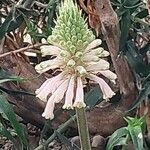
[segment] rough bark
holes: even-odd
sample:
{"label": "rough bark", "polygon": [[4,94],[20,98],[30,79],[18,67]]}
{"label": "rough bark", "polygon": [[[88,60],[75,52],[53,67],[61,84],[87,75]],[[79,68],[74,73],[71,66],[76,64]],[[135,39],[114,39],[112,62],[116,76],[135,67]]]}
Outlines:
{"label": "rough bark", "polygon": [[[12,74],[19,75],[22,77],[28,78],[32,78],[33,79],[24,82],[16,83],[8,82],[3,85],[5,88],[13,90],[18,90],[34,93],[37,88],[44,82],[44,76],[37,77],[39,76],[35,71],[34,67],[33,67],[25,60],[21,57],[15,56],[17,57],[8,56],[3,59],[1,59],[0,64],[1,67],[8,71]],[[22,117],[26,122],[29,122],[35,125],[40,127],[44,122],[44,118],[41,117],[41,114],[44,108],[45,104],[34,96],[25,95],[17,94],[14,95],[8,94],[5,95],[7,96],[9,101],[13,104],[14,109],[18,115]]]}
{"label": "rough bark", "polygon": [[[119,43],[120,35],[119,22],[117,16],[112,7],[109,0],[94,0],[94,5],[99,16],[101,22],[102,28],[102,32],[105,38],[111,57],[118,79],[120,89],[120,93],[122,93],[122,100],[116,105],[111,105],[105,108],[95,108],[95,110],[91,111],[89,117],[88,116],[89,122],[89,127],[93,127],[92,128],[93,133],[94,131],[99,133],[103,135],[108,135],[115,131],[118,128],[125,125],[124,119],[123,118],[126,114],[123,112],[128,109],[136,98],[137,94],[137,90],[133,75],[131,70],[127,62],[127,61],[123,55],[119,55]],[[130,115],[133,113],[135,112],[131,112]]]}
{"label": "rough bark", "polygon": [[[106,40],[107,45],[110,53],[111,54],[111,58],[117,75],[120,89],[120,91],[123,95],[123,106],[128,108],[133,102],[135,98],[137,93],[137,89],[135,84],[133,75],[131,69],[130,69],[126,59],[125,58],[122,54],[119,54],[120,31],[119,26],[119,21],[116,14],[111,5],[109,0],[95,0],[95,7],[101,21],[102,27],[102,32]],[[129,97],[132,95],[134,95],[133,97]]]}

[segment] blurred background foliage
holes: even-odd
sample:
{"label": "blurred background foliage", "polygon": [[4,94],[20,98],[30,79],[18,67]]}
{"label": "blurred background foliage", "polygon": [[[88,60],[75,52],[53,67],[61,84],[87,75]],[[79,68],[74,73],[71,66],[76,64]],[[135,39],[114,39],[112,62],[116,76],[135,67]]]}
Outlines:
{"label": "blurred background foliage", "polygon": [[[17,85],[23,82],[23,83],[34,80],[36,77],[31,76],[27,77],[23,77],[19,74],[13,74],[4,67],[4,60],[6,55],[11,55],[13,59],[17,59],[16,53],[10,53],[13,51],[33,45],[33,47],[29,49],[27,48],[23,51],[21,51],[20,56],[24,58],[28,64],[33,66],[43,59],[48,59],[41,57],[39,47],[34,47],[35,44],[45,43],[45,39],[52,33],[52,29],[55,25],[54,19],[55,21],[58,12],[58,8],[61,0],[1,0],[0,3],[0,134],[8,139],[13,143],[13,147],[18,150],[25,149],[33,149],[29,141],[28,132],[24,125],[19,121],[18,117],[13,110],[13,105],[10,104],[7,95],[19,95],[20,97],[31,96],[30,98],[35,97],[34,92],[23,89],[20,90],[11,88],[6,88],[5,83],[9,83]],[[111,136],[108,142],[107,149],[110,150],[119,145],[125,146],[132,139],[135,149],[146,149],[148,144],[150,145],[150,122],[149,104],[150,94],[150,19],[147,1],[141,0],[111,0],[112,7],[118,15],[121,35],[120,40],[120,50],[118,55],[124,55],[128,62],[133,72],[138,90],[138,96],[128,111],[135,109],[142,108],[143,113],[137,114],[140,116],[144,115],[144,117],[148,119],[143,119],[130,118],[124,119],[128,122],[128,126],[119,129]],[[49,143],[53,141],[56,138],[67,147],[71,149],[79,149],[78,145],[71,143],[64,133],[70,124],[75,121],[75,117],[74,112],[69,112],[69,119],[57,129],[51,127],[52,122],[46,120],[43,129],[41,129],[38,141],[39,146],[37,149],[47,148]],[[99,37],[103,38],[101,31],[100,20],[98,19],[96,14],[90,13],[93,8],[93,0],[77,0],[78,5],[83,11],[83,15],[88,18],[88,22],[89,26]],[[90,106],[88,110],[93,108],[102,101],[101,94],[98,88],[92,85],[88,85],[85,89],[86,94],[85,98],[88,105]],[[122,99],[118,91],[117,87],[115,87],[118,94],[110,101],[113,103],[117,102]],[[55,73],[51,71],[44,75],[48,78]],[[58,115],[63,111],[59,108],[56,112]],[[105,41],[103,39],[103,46],[107,49]],[[142,139],[138,138],[139,134],[143,134]],[[53,129],[55,132],[49,132],[49,129]],[[149,142],[145,142],[145,139],[149,139]],[[148,127],[142,127],[143,124]],[[117,137],[116,141],[113,140]],[[3,56],[6,52],[7,54]]]}

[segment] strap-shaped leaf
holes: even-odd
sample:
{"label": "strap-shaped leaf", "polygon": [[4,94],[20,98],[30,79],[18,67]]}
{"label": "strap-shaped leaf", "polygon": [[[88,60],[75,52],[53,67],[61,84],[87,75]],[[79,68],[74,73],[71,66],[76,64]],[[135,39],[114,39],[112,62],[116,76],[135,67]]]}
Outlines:
{"label": "strap-shaped leaf", "polygon": [[150,93],[150,74],[149,77],[143,82],[141,91],[140,92],[137,99],[133,104],[129,110],[127,111],[130,111],[134,109],[138,106],[139,106],[140,103],[144,100],[145,100],[145,99]]}
{"label": "strap-shaped leaf", "polygon": [[25,78],[13,75],[10,74],[3,69],[0,68],[0,84],[5,82],[12,81],[20,81],[27,80]]}
{"label": "strap-shaped leaf", "polygon": [[135,150],[143,150],[144,149],[143,144],[143,136],[142,131],[140,126],[130,127],[129,125],[128,130],[130,133],[131,138],[134,146]]}
{"label": "strap-shaped leaf", "polygon": [[145,65],[140,55],[136,52],[136,48],[133,42],[132,41],[128,41],[127,44],[127,50],[126,54],[128,61],[130,65],[135,71],[135,72],[141,76],[142,77],[147,77],[150,72],[150,67]]}
{"label": "strap-shaped leaf", "polygon": [[16,116],[11,106],[8,102],[6,98],[2,95],[0,95],[0,110],[6,115],[12,126],[16,132],[20,140],[24,145],[28,146],[27,138],[26,138],[24,130],[17,120],[16,117]]}
{"label": "strap-shaped leaf", "polygon": [[85,101],[86,103],[90,108],[95,106],[97,104],[103,100],[102,98],[102,94],[100,90],[100,88],[96,87],[92,88],[88,93],[86,93],[85,97]]}
{"label": "strap-shaped leaf", "polygon": [[8,130],[0,123],[0,135],[2,135],[6,137],[10,140],[12,141],[10,142],[12,142],[15,149],[18,150],[19,150],[19,146],[16,142],[14,138]]}
{"label": "strap-shaped leaf", "polygon": [[114,147],[118,145],[125,145],[126,143],[126,137],[129,133],[127,127],[123,127],[119,129],[114,132],[110,137],[106,147],[106,150],[113,150]]}

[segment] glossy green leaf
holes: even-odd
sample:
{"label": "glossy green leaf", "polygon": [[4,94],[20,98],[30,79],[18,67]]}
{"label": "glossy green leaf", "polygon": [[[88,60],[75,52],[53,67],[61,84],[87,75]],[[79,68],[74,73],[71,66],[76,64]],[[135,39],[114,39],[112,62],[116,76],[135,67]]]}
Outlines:
{"label": "glossy green leaf", "polygon": [[124,14],[123,13],[122,18],[120,22],[121,26],[121,28],[120,26],[121,30],[120,45],[120,51],[125,51],[125,44],[127,40],[128,36],[128,34],[131,24],[131,20],[130,15],[131,15],[129,10],[126,10]]}
{"label": "glossy green leaf", "polygon": [[7,72],[3,69],[0,69],[0,84],[5,82],[12,81],[22,81],[27,79],[17,76],[13,75],[12,75]]}
{"label": "glossy green leaf", "polygon": [[138,118],[136,117],[132,118],[134,117],[125,117],[127,118],[123,118],[127,121],[128,125],[127,128],[130,134],[131,139],[133,143],[135,150],[142,150],[144,149],[143,144],[143,139],[144,141],[143,137],[142,128],[141,128],[145,121],[145,117]]}
{"label": "glossy green leaf", "polygon": [[146,78],[144,82],[143,82],[141,91],[139,93],[137,100],[136,100],[128,111],[130,111],[134,109],[139,106],[140,103],[145,100],[145,99],[150,93],[150,74],[147,78],[147,80]]}
{"label": "glossy green leaf", "polygon": [[17,120],[16,117],[16,116],[11,106],[3,95],[0,95],[0,108],[5,115],[6,115],[12,126],[16,132],[20,140],[24,145],[28,146],[27,137],[26,139],[24,130]]}
{"label": "glossy green leaf", "polygon": [[1,86],[0,87],[0,91],[4,92],[8,94],[15,95],[17,94],[24,95],[36,96],[35,93],[25,92],[27,91],[16,90],[8,89]]}
{"label": "glossy green leaf", "polygon": [[99,87],[95,87],[93,88],[87,93],[86,93],[85,97],[85,101],[86,103],[90,108],[95,106],[97,104],[103,100],[102,98],[102,94]]}
{"label": "glossy green leaf", "polygon": [[145,77],[149,75],[148,74],[150,73],[150,66],[146,66],[146,63],[145,65],[140,55],[136,52],[136,48],[133,42],[129,41],[128,41],[127,45],[127,49],[126,54],[128,61],[130,65],[135,71],[135,72],[141,76],[141,77]]}
{"label": "glossy green leaf", "polygon": [[133,1],[129,0],[121,0],[122,5],[125,6],[131,7],[141,2],[139,1],[141,0],[131,0]]}
{"label": "glossy green leaf", "polygon": [[15,139],[7,129],[0,123],[0,135],[2,135],[8,139],[12,142],[14,147],[16,150],[20,150],[19,146],[16,141]]}
{"label": "glossy green leaf", "polygon": [[10,13],[7,17],[3,23],[0,27],[0,40],[4,37],[7,32],[8,29],[12,20],[12,13]]}
{"label": "glossy green leaf", "polygon": [[148,16],[148,11],[149,10],[145,9],[141,11],[134,16],[137,18],[138,18],[142,19]]}
{"label": "glossy green leaf", "polygon": [[119,129],[114,132],[110,137],[107,144],[106,149],[107,150],[113,150],[114,147],[118,145],[126,145],[126,137],[129,133],[127,129],[127,127],[123,127]]}
{"label": "glossy green leaf", "polygon": [[128,130],[130,133],[131,138],[134,146],[135,150],[143,150],[144,149],[143,144],[143,136],[142,131],[140,126],[138,126],[132,127],[130,126],[129,125]]}

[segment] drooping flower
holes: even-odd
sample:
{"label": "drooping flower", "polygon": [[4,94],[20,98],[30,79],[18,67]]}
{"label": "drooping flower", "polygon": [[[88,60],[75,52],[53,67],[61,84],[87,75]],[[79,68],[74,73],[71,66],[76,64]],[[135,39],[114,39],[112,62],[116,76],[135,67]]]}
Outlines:
{"label": "drooping flower", "polygon": [[86,106],[84,100],[83,81],[87,79],[87,78],[99,84],[101,90],[103,95],[103,99],[107,99],[111,98],[115,94],[106,82],[95,74],[100,73],[114,83],[117,77],[115,73],[111,72],[109,69],[110,63],[102,58],[109,56],[109,52],[105,50],[100,46],[102,42],[100,39],[95,39],[95,37],[91,30],[88,27],[86,20],[83,19],[81,12],[78,8],[77,4],[74,4],[73,0],[65,0],[61,5],[59,11],[59,15],[57,18],[56,25],[52,32],[52,35],[48,36],[48,41],[50,45],[42,46],[41,49],[42,56],[50,55],[55,56],[53,59],[42,62],[35,67],[38,73],[42,73],[55,68],[59,69],[62,72],[56,76],[46,80],[41,86],[40,88],[36,90],[37,97],[44,101],[48,101],[46,107],[42,116],[48,119],[53,119],[54,115],[53,113],[54,109],[55,103],[58,103],[64,99],[65,101],[63,107],[65,109],[72,109],[75,107],[81,108]]}

